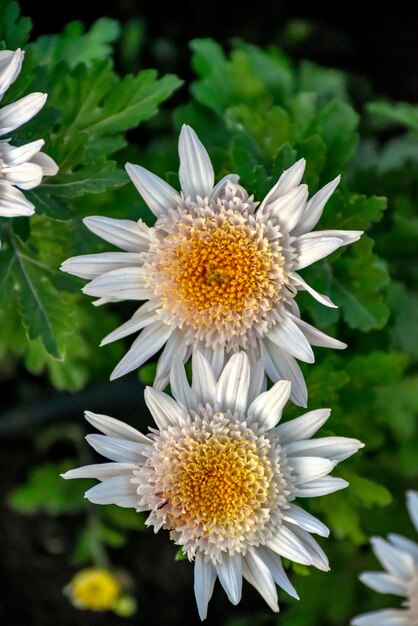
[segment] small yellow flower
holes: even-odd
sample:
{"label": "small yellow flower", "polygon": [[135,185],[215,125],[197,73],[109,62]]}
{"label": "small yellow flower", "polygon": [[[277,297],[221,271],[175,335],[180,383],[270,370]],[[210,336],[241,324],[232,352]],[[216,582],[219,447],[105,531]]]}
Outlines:
{"label": "small yellow flower", "polygon": [[121,590],[120,584],[117,578],[109,571],[105,569],[95,568],[87,568],[77,572],[70,583],[69,588],[73,604],[78,608],[96,611],[103,611],[112,609],[115,605]]}

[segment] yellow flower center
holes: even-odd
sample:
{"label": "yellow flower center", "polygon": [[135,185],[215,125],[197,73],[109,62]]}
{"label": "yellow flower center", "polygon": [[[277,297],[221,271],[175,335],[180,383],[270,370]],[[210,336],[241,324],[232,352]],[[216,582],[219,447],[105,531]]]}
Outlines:
{"label": "yellow flower center", "polygon": [[103,611],[113,607],[120,592],[120,584],[114,575],[107,570],[96,568],[88,568],[80,571],[75,575],[71,582],[72,601],[79,608],[99,611]]}

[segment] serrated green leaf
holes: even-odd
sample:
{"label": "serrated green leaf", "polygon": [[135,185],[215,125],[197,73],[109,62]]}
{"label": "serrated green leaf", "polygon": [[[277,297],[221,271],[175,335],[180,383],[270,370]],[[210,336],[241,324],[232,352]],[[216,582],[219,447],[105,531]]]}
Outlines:
{"label": "serrated green leaf", "polygon": [[320,229],[367,230],[372,223],[380,221],[387,206],[387,198],[374,196],[368,197],[356,194],[344,195],[337,189],[329,200],[317,228]]}
{"label": "serrated green leaf", "polygon": [[21,17],[19,3],[15,1],[6,0],[2,0],[0,8],[1,13],[0,26],[0,41],[4,41],[5,45],[7,49],[15,50],[20,47],[21,48],[25,45],[29,37],[30,32],[32,28],[32,23],[29,17]]}
{"label": "serrated green leaf", "polygon": [[367,104],[367,109],[370,114],[382,119],[382,120],[390,125],[401,125],[416,131],[418,130],[418,106],[403,102],[397,102],[375,101]]}
{"label": "serrated green leaf", "polygon": [[121,170],[115,169],[116,165],[115,161],[106,161],[106,162],[88,166],[84,166],[75,171],[59,174],[49,183],[43,184],[41,188],[47,195],[65,199],[69,199],[78,197],[88,193],[100,193],[111,187],[117,187],[126,184],[129,180],[127,174]]}
{"label": "serrated green leaf", "polygon": [[352,501],[366,508],[371,508],[375,506],[384,507],[388,505],[392,502],[392,496],[388,490],[383,486],[373,481],[353,473],[344,469],[339,472],[342,477],[350,483],[349,490],[349,496]]}

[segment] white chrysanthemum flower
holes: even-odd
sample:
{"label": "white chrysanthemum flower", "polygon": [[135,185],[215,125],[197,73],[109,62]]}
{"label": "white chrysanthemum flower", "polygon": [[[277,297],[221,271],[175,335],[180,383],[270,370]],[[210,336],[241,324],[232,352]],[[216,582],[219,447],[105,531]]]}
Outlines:
{"label": "white chrysanthemum flower", "polygon": [[165,346],[159,361],[154,385],[158,388],[166,387],[175,354],[186,361],[195,348],[204,353],[218,374],[230,355],[244,349],[254,363],[261,358],[267,375],[273,380],[286,379],[292,381],[292,401],[306,407],[306,384],[295,358],[312,363],[314,356],[311,345],[339,348],[347,347],[301,320],[294,298],[298,290],[306,290],[321,303],[333,307],[332,302],[309,286],[297,272],[342,246],[358,240],[361,231],[327,231],[309,232],[319,220],[326,202],[338,184],[339,177],[327,185],[309,200],[307,186],[300,183],[306,165],[303,159],[286,171],[258,208],[256,203],[238,183],[238,176],[224,177],[215,187],[213,168],[207,152],[191,128],[183,125],[179,142],[181,195],[161,179],[140,166],[127,164],[126,168],[133,182],[157,218],[154,227],[149,228],[143,222],[90,216],[83,221],[91,231],[125,251],[80,256],[69,259],[62,264],[63,271],[91,280],[82,291],[100,299],[97,304],[126,300],[147,300],[128,321],[105,338],[102,345],[143,330],[111,375],[112,380],[134,370]]}
{"label": "white chrysanthemum flower", "polygon": [[87,420],[104,434],[89,435],[87,439],[94,449],[112,461],[71,470],[63,478],[95,478],[102,481],[86,493],[87,499],[96,504],[113,504],[150,512],[147,522],[156,532],[162,528],[169,530],[171,538],[195,564],[195,591],[200,617],[204,620],[217,576],[232,603],[239,603],[243,576],[255,587],[274,611],[279,611],[275,582],[293,596],[297,596],[283,569],[280,556],[328,572],[328,559],[310,533],[328,536],[329,530],[317,519],[292,502],[298,497],[314,497],[334,492],[345,487],[346,481],[328,475],[338,462],[354,454],[363,444],[358,440],[341,437],[309,438],[328,420],[330,409],[316,410],[276,427],[290,394],[290,381],[279,381],[267,392],[261,362],[251,369],[245,352],[233,355],[218,378],[203,354],[193,353],[193,380],[190,388],[181,359],[176,360],[169,377],[174,399],[151,386],[146,389],[145,400],[158,428],[146,436],[129,426],[110,417],[86,413]]}
{"label": "white chrysanthemum flower", "polygon": [[[43,176],[51,176],[57,173],[58,167],[51,157],[40,151],[44,144],[42,139],[17,147],[10,144],[11,138],[0,140],[0,217],[8,217],[29,216],[34,213],[35,207],[19,189],[28,190],[37,186],[41,183]],[[48,94],[38,93],[32,93],[0,109],[0,136],[7,134],[26,123],[39,112],[45,103]],[[17,77],[21,69],[24,53],[19,49],[14,52],[7,50],[0,52],[0,99]]]}
{"label": "white chrysanthemum flower", "polygon": [[[372,538],[372,547],[375,555],[386,571],[382,572],[364,572],[359,579],[370,588],[380,593],[397,595],[406,599],[403,605],[405,609],[385,609],[362,614],[351,621],[352,626],[418,626],[418,543],[396,534],[390,534],[387,541],[378,537]],[[413,525],[418,532],[418,492],[410,491],[407,495],[407,505]]]}

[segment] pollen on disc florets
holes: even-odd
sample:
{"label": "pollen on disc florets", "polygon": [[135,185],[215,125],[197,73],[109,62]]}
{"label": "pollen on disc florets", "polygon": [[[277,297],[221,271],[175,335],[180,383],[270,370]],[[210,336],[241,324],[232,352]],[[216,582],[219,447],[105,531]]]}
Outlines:
{"label": "pollen on disc florets", "polygon": [[263,432],[257,424],[247,422],[243,415],[216,412],[208,406],[191,415],[190,423],[183,428],[172,426],[154,435],[154,447],[143,468],[135,472],[140,509],[152,509],[146,524],[170,530],[171,537],[192,558],[199,551],[205,553],[214,561],[220,560],[223,552],[244,553],[249,546],[257,546],[270,538],[281,524],[282,510],[288,508],[288,498],[292,489],[292,479],[286,463],[286,457],[275,434]]}
{"label": "pollen on disc florets", "polygon": [[215,200],[198,198],[196,203],[186,199],[183,206],[171,212],[170,217],[159,221],[155,228],[156,233],[143,267],[144,274],[147,286],[153,289],[162,304],[159,313],[166,322],[181,328],[191,342],[202,341],[207,345],[220,344],[228,349],[244,348],[254,344],[256,338],[264,336],[275,320],[272,311],[279,300],[287,298],[284,288],[286,283],[285,260],[282,245],[283,234],[269,222],[257,221],[254,215],[255,204],[241,187],[229,185],[224,196]]}

